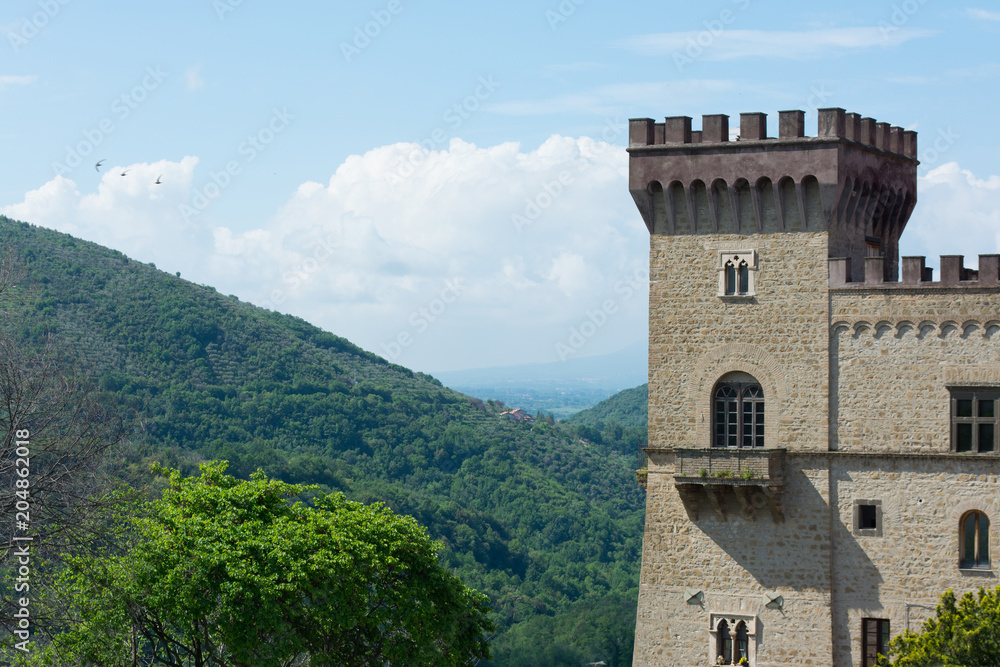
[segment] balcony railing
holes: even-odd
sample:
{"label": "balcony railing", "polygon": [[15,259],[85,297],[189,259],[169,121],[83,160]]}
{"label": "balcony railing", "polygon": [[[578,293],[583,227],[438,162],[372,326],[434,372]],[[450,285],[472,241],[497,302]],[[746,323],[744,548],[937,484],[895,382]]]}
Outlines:
{"label": "balcony railing", "polygon": [[711,448],[707,449],[675,449],[674,483],[691,518],[697,520],[703,504],[710,508],[718,519],[724,521],[732,514],[726,508],[735,505],[740,510],[739,515],[754,521],[760,510],[767,508],[775,522],[783,522],[783,490],[785,479],[785,449],[745,449]]}
{"label": "balcony railing", "polygon": [[784,465],[785,449],[750,449],[711,448],[707,449],[675,449],[676,460],[674,477],[677,483],[727,484],[732,485],[746,484],[754,485],[783,483],[784,477]]}

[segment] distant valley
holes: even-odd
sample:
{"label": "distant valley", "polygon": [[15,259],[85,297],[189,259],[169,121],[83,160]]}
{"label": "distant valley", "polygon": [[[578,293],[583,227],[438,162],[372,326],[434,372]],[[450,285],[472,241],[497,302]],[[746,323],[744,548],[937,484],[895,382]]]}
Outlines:
{"label": "distant valley", "polygon": [[500,400],[510,407],[519,407],[532,414],[539,412],[550,413],[557,419],[565,419],[582,410],[589,408],[619,392],[647,382],[648,347],[643,340],[611,354],[568,359],[564,362],[513,365],[458,371],[431,373],[446,386],[477,398]]}

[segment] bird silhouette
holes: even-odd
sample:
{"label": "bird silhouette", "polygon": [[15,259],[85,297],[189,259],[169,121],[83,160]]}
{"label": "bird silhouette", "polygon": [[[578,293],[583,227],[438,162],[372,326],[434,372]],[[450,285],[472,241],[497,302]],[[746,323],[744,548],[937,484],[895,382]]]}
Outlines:
{"label": "bird silhouette", "polygon": [[126,169],[120,175],[124,177],[128,172],[130,170]]}
{"label": "bird silhouette", "polygon": [[160,184],[162,183],[161,178],[162,180],[162,173],[157,179],[154,184]]}
{"label": "bird silhouette", "polygon": [[95,164],[95,171],[100,171],[100,168],[105,159],[102,159]]}

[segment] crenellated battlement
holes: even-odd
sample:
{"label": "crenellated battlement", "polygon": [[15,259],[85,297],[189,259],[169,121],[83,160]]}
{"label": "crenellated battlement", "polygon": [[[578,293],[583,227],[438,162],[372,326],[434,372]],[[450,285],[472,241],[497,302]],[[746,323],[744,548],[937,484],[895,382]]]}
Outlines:
{"label": "crenellated battlement", "polygon": [[898,277],[898,240],[917,202],[917,134],[840,108],[818,110],[817,135],[805,137],[805,112],[797,110],[779,112],[778,138],[769,138],[766,113],[741,113],[739,141],[729,141],[729,117],[723,114],[703,115],[701,131],[692,131],[690,116],[669,117],[661,124],[647,118],[630,120],[630,192],[651,234],[665,236],[715,234],[753,235],[804,232],[827,232],[830,257],[852,257],[855,282],[862,279],[863,258],[873,254],[884,256],[884,280]]}
{"label": "crenellated battlement", "polygon": [[774,145],[795,142],[846,140],[884,152],[912,159],[917,158],[917,133],[856,113],[849,113],[839,108],[818,110],[817,136],[811,137],[805,136],[805,111],[793,110],[779,112],[778,137],[768,137],[767,114],[756,112],[740,114],[739,136],[735,142],[730,142],[728,114],[702,115],[702,130],[692,130],[692,117],[685,116],[667,117],[662,124],[648,118],[630,119],[629,148],[658,147],[677,147],[693,144],[744,144],[750,142],[766,142]]}
{"label": "crenellated battlement", "polygon": [[902,281],[888,281],[884,279],[883,257],[867,257],[864,262],[862,279],[858,283],[851,280],[851,258],[830,258],[829,265],[830,287],[868,289],[873,287],[880,288],[911,288],[916,287],[939,288],[963,288],[1000,287],[1000,255],[994,254],[979,255],[979,269],[972,269],[964,267],[964,255],[945,255],[940,257],[941,276],[939,281],[934,281],[932,268],[925,266],[926,261],[924,256],[902,257]]}

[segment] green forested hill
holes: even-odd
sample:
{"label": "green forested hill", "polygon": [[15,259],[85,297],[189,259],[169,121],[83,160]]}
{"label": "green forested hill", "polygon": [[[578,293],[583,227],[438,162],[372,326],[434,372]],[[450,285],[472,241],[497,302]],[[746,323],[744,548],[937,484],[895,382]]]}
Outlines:
{"label": "green forested hill", "polygon": [[638,457],[639,447],[648,443],[648,383],[637,387],[619,392],[591,408],[573,415],[566,423],[579,437],[614,451]]}
{"label": "green forested hill", "polygon": [[199,459],[228,459],[231,472],[244,477],[258,468],[284,481],[314,483],[361,501],[385,501],[393,510],[412,515],[446,545],[441,559],[470,586],[490,595],[500,630],[493,643],[496,665],[574,665],[603,659],[609,665],[629,665],[643,525],[643,495],[635,481],[636,451],[610,436],[605,444],[578,432],[584,426],[510,423],[499,417],[502,405],[482,402],[446,388],[432,378],[392,364],[302,320],[259,309],[88,242],[0,217],[0,243],[27,264],[27,276],[5,307],[15,336],[28,345],[50,331],[101,390],[133,415],[135,447],[128,459],[135,480],[152,460],[193,472]]}
{"label": "green forested hill", "polygon": [[583,424],[603,430],[605,424],[616,422],[627,428],[634,428],[647,429],[648,419],[648,384],[644,384],[637,387],[619,392],[589,409],[577,413],[567,420],[575,424]]}

